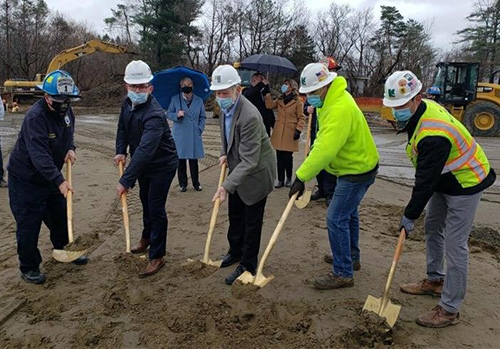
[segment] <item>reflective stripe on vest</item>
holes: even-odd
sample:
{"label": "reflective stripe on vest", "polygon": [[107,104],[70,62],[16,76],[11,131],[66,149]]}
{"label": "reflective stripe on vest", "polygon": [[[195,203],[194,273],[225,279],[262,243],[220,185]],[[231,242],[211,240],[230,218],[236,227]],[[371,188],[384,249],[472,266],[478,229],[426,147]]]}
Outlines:
{"label": "reflective stripe on vest", "polygon": [[[470,145],[467,141],[463,134],[449,123],[436,119],[424,119],[421,123],[418,133],[425,131],[437,131],[446,133],[454,143],[459,153],[458,156],[448,161],[443,169],[442,174],[454,171],[466,167],[473,172],[479,182],[483,181],[487,176],[488,174],[482,163],[476,157],[478,149],[478,146],[475,140],[471,137]],[[418,152],[414,143],[412,149],[413,154],[417,155]]]}

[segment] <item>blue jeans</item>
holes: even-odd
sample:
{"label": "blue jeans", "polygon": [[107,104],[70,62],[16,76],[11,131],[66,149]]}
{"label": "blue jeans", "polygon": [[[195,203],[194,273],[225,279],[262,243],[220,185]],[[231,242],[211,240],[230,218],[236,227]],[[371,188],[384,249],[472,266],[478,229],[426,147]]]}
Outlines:
{"label": "blue jeans", "polygon": [[352,261],[360,261],[359,236],[359,222],[358,207],[368,189],[374,183],[375,177],[375,173],[371,179],[361,182],[352,182],[340,177],[338,179],[333,198],[328,208],[327,215],[327,226],[330,244],[333,255],[333,274],[339,276],[349,278],[353,278],[353,270]]}

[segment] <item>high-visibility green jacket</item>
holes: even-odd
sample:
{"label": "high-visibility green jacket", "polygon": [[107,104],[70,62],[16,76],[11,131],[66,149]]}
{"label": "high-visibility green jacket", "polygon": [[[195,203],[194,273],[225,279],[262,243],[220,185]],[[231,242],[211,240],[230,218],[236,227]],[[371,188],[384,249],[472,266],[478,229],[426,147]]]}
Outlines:
{"label": "high-visibility green jacket", "polygon": [[332,83],[328,90],[323,106],[317,109],[319,131],[309,155],[296,172],[297,177],[304,182],[311,180],[323,169],[336,176],[355,175],[363,174],[371,171],[377,166],[379,158],[376,146],[365,118],[352,96],[346,91],[347,83],[344,77],[338,76]]}
{"label": "high-visibility green jacket", "polygon": [[484,152],[481,147],[470,134],[463,124],[452,116],[445,108],[434,102],[426,100],[426,110],[419,120],[414,133],[406,148],[407,156],[417,168],[418,160],[418,143],[427,136],[439,136],[448,139],[451,144],[451,150],[443,170],[441,174],[451,172],[463,188],[473,187],[482,182],[488,175],[490,171],[490,164]]}

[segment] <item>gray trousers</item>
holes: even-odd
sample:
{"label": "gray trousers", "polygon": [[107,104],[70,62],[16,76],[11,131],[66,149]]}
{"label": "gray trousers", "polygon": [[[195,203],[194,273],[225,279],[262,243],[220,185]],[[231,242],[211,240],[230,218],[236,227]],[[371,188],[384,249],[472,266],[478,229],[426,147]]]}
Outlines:
{"label": "gray trousers", "polygon": [[[476,210],[480,201],[482,192],[473,195],[453,196],[435,192],[429,202],[428,211],[425,221],[425,232],[427,255],[427,279],[435,281],[444,280],[444,285],[441,297],[440,304],[447,312],[457,313],[465,296],[467,279],[469,258],[468,239],[471,231]],[[446,256],[446,274],[444,270],[444,260]]]}

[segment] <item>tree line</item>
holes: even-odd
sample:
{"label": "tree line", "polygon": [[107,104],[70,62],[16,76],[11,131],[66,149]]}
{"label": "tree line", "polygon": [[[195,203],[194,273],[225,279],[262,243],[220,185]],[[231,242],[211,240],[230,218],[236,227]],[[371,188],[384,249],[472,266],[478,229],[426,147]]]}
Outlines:
{"label": "tree line", "polygon": [[[124,0],[110,11],[110,16],[105,19],[106,31],[100,34],[84,24],[76,22],[60,13],[49,10],[44,0],[0,0],[0,80],[16,77],[32,79],[36,73],[43,73],[51,59],[60,51],[97,37],[134,48],[139,54],[136,58],[145,59],[155,71],[181,64],[201,70],[210,75],[218,64],[238,62],[252,54],[265,53],[288,57],[301,70],[307,63],[314,62],[324,56],[333,56],[342,67],[341,71],[348,79],[365,79],[364,95],[380,96],[385,78],[395,70],[408,69],[421,76],[425,86],[431,86],[435,64],[442,60],[472,60],[481,62],[481,76],[486,77],[498,69],[500,57],[498,34],[500,29],[500,0],[476,0],[473,12],[467,18],[466,27],[451,38],[455,44],[452,50],[444,51],[436,47],[432,40],[430,25],[403,16],[395,6],[381,6],[381,18],[375,18],[373,8],[356,9],[351,6],[333,3],[328,7],[314,14],[299,0]],[[129,57],[102,54],[75,61],[65,66],[76,78],[83,90],[122,74]],[[350,85],[353,94],[361,94],[357,85]]]}

